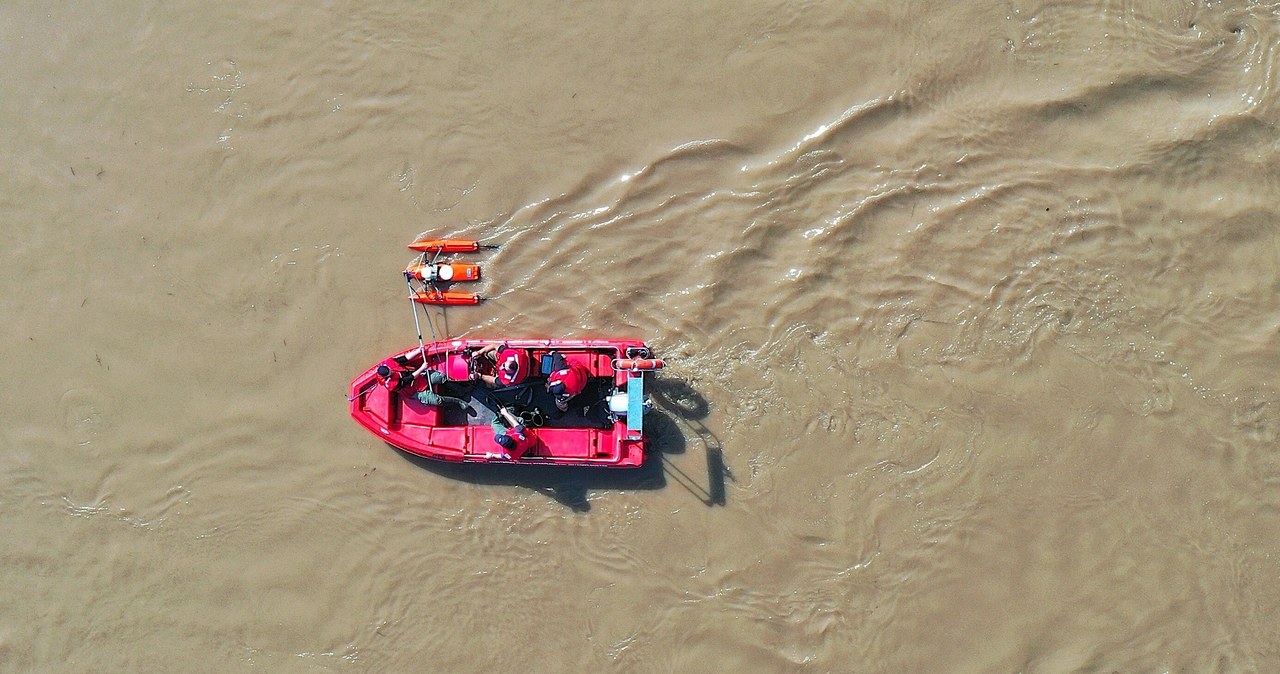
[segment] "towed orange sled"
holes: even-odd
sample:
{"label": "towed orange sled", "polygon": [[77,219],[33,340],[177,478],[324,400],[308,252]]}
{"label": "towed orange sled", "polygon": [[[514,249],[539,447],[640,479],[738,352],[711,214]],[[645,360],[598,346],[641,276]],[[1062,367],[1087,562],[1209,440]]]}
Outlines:
{"label": "towed orange sled", "polygon": [[496,245],[481,244],[475,240],[453,239],[441,239],[419,238],[407,246],[411,249],[419,252],[436,253],[464,253],[475,252],[482,249],[497,249]]}
{"label": "towed orange sled", "polygon": [[481,270],[479,265],[459,262],[433,263],[414,262],[405,271],[406,275],[426,283],[444,282],[448,283],[478,281],[481,277]]}

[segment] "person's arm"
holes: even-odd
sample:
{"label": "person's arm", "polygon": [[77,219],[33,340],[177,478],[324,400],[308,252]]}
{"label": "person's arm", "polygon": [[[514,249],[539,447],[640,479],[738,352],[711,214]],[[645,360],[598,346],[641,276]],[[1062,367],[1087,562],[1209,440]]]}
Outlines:
{"label": "person's arm", "polygon": [[[479,360],[487,357],[490,362],[496,363],[496,356],[492,355],[496,352],[499,344],[489,344],[471,353],[470,358],[474,368],[478,369],[480,365]],[[474,371],[471,375],[471,379],[481,381],[489,387],[494,388],[498,387],[496,376],[486,375]]]}
{"label": "person's arm", "polygon": [[522,425],[521,420],[514,415],[506,406],[502,407],[499,407],[499,412],[504,419],[508,423],[510,427],[514,428]]}

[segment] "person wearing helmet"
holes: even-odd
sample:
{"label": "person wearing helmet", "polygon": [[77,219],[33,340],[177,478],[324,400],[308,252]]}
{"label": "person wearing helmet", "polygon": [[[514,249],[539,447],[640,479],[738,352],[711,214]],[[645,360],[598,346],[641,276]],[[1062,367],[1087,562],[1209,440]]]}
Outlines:
{"label": "person wearing helmet", "polygon": [[533,436],[529,433],[521,420],[514,415],[505,407],[500,407],[497,415],[491,425],[495,433],[494,440],[500,449],[495,453],[487,456],[512,460],[517,460],[528,452],[535,443]]}
{"label": "person wearing helmet", "polygon": [[525,382],[530,376],[532,372],[532,363],[528,350],[510,347],[505,343],[487,345],[474,353],[473,358],[487,358],[493,361],[494,367],[494,375],[478,374],[474,376],[493,388],[512,386]]}
{"label": "person wearing helmet", "polygon": [[398,391],[408,389],[412,389],[418,378],[427,368],[425,363],[417,370],[409,370],[410,362],[421,358],[422,351],[419,347],[404,354],[391,357],[384,360],[375,368],[375,373],[378,383],[391,391]]}
{"label": "person wearing helmet", "polygon": [[[471,408],[469,403],[459,398],[439,394],[437,390],[447,379],[444,373],[434,370],[429,371],[426,363],[416,370],[411,372],[400,367],[403,363],[395,359],[389,359],[379,364],[375,370],[375,376],[380,384],[395,392],[407,392],[420,402],[426,405],[440,406],[445,404],[454,405],[469,413]],[[420,391],[413,392],[415,385],[425,372],[427,376],[427,387]]]}
{"label": "person wearing helmet", "polygon": [[396,367],[397,363],[392,359],[387,359],[377,366],[375,374],[379,384],[392,391],[398,391],[403,389],[412,388],[415,378],[413,373],[400,367]]}
{"label": "person wearing helmet", "polygon": [[588,381],[589,373],[586,367],[576,362],[567,362],[558,354],[554,354],[555,368],[548,378],[546,384],[547,391],[554,397],[555,405],[560,412],[568,411],[569,401],[583,391]]}

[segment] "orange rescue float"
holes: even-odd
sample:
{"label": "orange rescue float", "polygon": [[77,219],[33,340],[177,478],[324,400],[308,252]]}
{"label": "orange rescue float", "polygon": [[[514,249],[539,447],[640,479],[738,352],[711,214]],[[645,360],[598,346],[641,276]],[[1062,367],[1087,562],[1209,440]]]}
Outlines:
{"label": "orange rescue float", "polygon": [[474,240],[452,239],[437,239],[419,238],[407,246],[411,249],[419,252],[438,253],[462,253],[475,252],[483,248],[496,248],[496,246],[483,245]]}
{"label": "orange rescue float", "polygon": [[410,297],[412,301],[424,304],[443,305],[475,305],[480,303],[483,299],[479,294],[456,291],[432,290],[414,292]]}

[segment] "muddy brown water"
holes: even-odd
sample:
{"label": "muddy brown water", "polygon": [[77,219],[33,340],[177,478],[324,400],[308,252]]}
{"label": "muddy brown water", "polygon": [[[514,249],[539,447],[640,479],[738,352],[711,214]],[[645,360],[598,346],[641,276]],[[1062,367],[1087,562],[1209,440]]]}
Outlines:
{"label": "muddy brown water", "polygon": [[[0,671],[364,671],[1263,672],[1280,670],[1280,360],[1280,157],[1276,80],[1279,8],[1263,2],[1004,2],[532,3],[7,3],[0,8],[0,315],[4,319],[0,497]],[[374,360],[417,341],[400,277],[410,239],[423,230],[502,243],[484,256],[486,305],[432,314],[443,335],[642,336],[670,363],[655,386],[655,462],[633,473],[464,470],[406,458],[350,422],[343,398],[347,381]]]}

